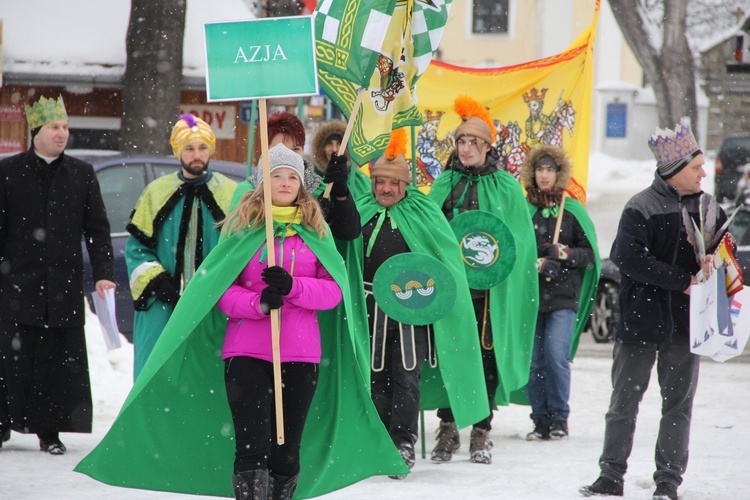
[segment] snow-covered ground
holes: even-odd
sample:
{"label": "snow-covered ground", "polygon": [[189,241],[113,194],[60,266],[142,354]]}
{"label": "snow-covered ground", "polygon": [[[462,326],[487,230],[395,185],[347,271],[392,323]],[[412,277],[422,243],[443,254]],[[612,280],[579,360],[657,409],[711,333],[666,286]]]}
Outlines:
{"label": "snow-covered ground", "polygon": [[[504,407],[495,412],[492,434],[494,444],[492,465],[471,464],[468,460],[468,428],[461,432],[462,446],[450,463],[437,465],[419,457],[410,477],[400,481],[378,476],[320,498],[373,500],[388,499],[579,499],[577,488],[596,479],[609,393],[610,345],[596,345],[585,337],[573,367],[570,426],[571,438],[558,442],[525,442],[524,435],[531,430],[528,407],[516,406]],[[106,351],[96,318],[88,316],[87,333],[95,413],[93,435],[62,434],[68,453],[60,457],[39,453],[36,436],[15,434],[0,450],[0,499],[186,499],[192,496],[117,488],[99,483],[72,470],[104,435],[114,419],[131,385],[133,351],[129,344],[117,351]],[[750,498],[750,476],[743,473],[750,448],[750,433],[743,426],[750,412],[750,356],[720,364],[707,359],[702,364],[700,385],[694,409],[690,464],[679,492],[682,500]],[[594,153],[591,157],[588,207],[596,225],[602,254],[608,254],[622,207],[629,197],[649,184],[653,176],[654,162],[624,161]],[[652,496],[653,451],[660,410],[657,380],[653,379],[641,407],[635,443],[625,486],[626,499],[646,499]],[[428,457],[433,444],[433,432],[438,423],[433,411],[425,415]],[[713,161],[709,160],[704,188],[711,192]]]}

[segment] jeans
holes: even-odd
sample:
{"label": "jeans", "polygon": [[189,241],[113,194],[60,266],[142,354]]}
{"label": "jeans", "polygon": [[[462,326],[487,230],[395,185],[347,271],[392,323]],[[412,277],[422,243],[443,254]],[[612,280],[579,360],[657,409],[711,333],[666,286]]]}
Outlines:
{"label": "jeans", "polygon": [[571,376],[570,365],[571,344],[576,312],[571,309],[562,309],[544,313],[538,313],[527,392],[532,409],[531,417],[534,422],[540,422],[548,425],[556,421],[567,420],[569,415],[569,402]]}
{"label": "jeans", "polygon": [[612,383],[613,388],[609,409],[607,413],[603,452],[599,461],[602,476],[622,482],[627,469],[627,459],[631,453],[639,405],[648,386],[653,365],[658,360],[657,369],[658,379],[661,391],[662,411],[655,452],[656,471],[653,476],[655,483],[666,482],[679,486],[687,466],[690,427],[693,403],[699,375],[699,356],[692,354],[688,344],[628,344],[617,342],[613,350]]}

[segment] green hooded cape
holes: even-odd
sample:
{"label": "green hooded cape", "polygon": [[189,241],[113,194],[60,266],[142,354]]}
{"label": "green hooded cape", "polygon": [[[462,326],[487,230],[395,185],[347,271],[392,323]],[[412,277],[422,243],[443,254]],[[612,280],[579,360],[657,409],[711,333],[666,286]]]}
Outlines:
{"label": "green hooded cape", "polygon": [[[235,447],[233,425],[226,397],[221,354],[227,319],[214,305],[265,241],[265,233],[262,228],[224,239],[209,255],[190,282],[114,423],[100,444],[78,464],[75,470],[107,484],[135,488],[194,494],[233,497],[231,482]],[[368,331],[366,324],[354,324],[361,315],[353,313],[346,271],[332,239],[294,226],[341,288],[345,301],[334,310],[319,312],[323,353],[317,387],[304,430],[300,452],[301,472],[295,498],[310,498],[341,488],[373,475],[407,474],[408,470],[378,416],[369,394],[369,384],[362,373],[369,370],[369,356],[364,356],[355,338]],[[341,307],[350,319],[348,329],[331,329]]]}
{"label": "green hooded cape", "polygon": [[[582,278],[578,310],[576,314],[571,350],[571,361],[577,350],[581,334],[586,325],[594,303],[601,271],[601,262],[594,225],[583,205],[578,200],[566,196],[564,209],[575,217],[581,226],[594,252],[594,266],[580,269]],[[534,215],[539,208],[526,200],[530,218]]]}
{"label": "green hooded cape", "polygon": [[[506,405],[512,402],[511,393],[524,387],[528,382],[538,307],[538,274],[535,267],[536,257],[536,242],[533,225],[527,211],[525,198],[519,182],[505,171],[499,171],[491,175],[480,176],[473,179],[477,186],[477,192],[480,209],[494,214],[501,218],[514,236],[517,252],[516,263],[507,279],[500,284],[490,289],[490,316],[499,380],[499,385],[495,397],[495,404]],[[447,170],[437,178],[432,187],[429,196],[441,206],[463,174]]]}
{"label": "green hooded cape", "polygon": [[[489,414],[476,321],[465,321],[474,315],[470,294],[460,250],[453,232],[438,206],[415,187],[410,186],[406,197],[388,210],[390,215],[412,252],[425,254],[437,258],[448,268],[457,283],[456,302],[444,317],[433,324],[438,362],[437,369],[425,364],[422,372],[420,388],[420,405],[422,409],[431,409],[450,405],[459,428],[469,426],[485,418]],[[356,200],[363,225],[372,219],[381,208],[371,191]],[[360,263],[362,258],[362,244],[358,245]]]}

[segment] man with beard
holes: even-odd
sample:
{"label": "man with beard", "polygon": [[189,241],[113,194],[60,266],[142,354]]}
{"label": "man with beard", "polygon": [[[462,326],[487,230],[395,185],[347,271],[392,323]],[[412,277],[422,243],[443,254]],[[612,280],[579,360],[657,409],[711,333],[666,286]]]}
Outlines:
{"label": "man with beard", "polygon": [[185,287],[206,256],[218,243],[219,233],[216,223],[222,221],[228,211],[236,183],[224,176],[209,169],[209,159],[215,150],[215,136],[207,122],[186,113],[174,125],[170,140],[174,155],[180,160],[181,169],[173,174],[157,178],[145,188],[133,211],[127,230],[131,234],[126,245],[126,258],[135,310],[133,339],[134,347],[134,379],[138,377]]}
{"label": "man with beard", "polygon": [[58,436],[60,432],[91,433],[92,403],[84,328],[82,239],[89,254],[97,294],[104,298],[104,291],[115,289],[110,228],[96,176],[92,165],[64,154],[69,135],[67,113],[61,96],[57,100],[41,97],[34,105],[25,107],[27,120],[31,133],[31,147],[26,151],[0,161],[0,332],[0,449],[13,431],[37,434],[41,450],[52,455],[63,455],[67,449]]}

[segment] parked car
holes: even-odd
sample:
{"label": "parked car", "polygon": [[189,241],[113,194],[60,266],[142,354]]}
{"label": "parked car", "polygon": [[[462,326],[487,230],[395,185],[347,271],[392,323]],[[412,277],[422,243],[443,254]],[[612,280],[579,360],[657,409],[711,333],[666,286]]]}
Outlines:
{"label": "parked car", "polygon": [[715,163],[715,184],[714,191],[716,199],[719,203],[730,202],[734,201],[737,190],[737,182],[741,178],[745,164],[750,163],[750,134],[733,134],[725,137],[719,149]]}
{"label": "parked car", "polygon": [[[129,221],[132,210],[146,185],[154,179],[177,171],[180,166],[179,160],[173,156],[161,155],[111,154],[73,151],[68,153],[92,164],[96,172],[111,228],[112,243],[115,255],[116,311],[119,330],[132,343],[132,337],[134,310],[124,253],[128,234],[125,228]],[[214,171],[221,173],[239,183],[247,177],[247,166],[240,163],[216,160],[210,160],[210,168]],[[84,292],[89,300],[94,289],[88,252],[84,252],[85,277]]]}
{"label": "parked car", "polygon": [[[618,297],[620,286],[620,272],[616,265],[608,259],[604,259],[602,263],[602,270],[595,302],[589,322],[588,329],[596,342],[607,342],[612,338],[620,314]],[[730,223],[729,231],[735,238],[737,246],[736,257],[742,269],[743,277],[746,285],[750,286],[750,207],[745,205],[737,208],[739,210]]]}
{"label": "parked car", "polygon": [[619,306],[620,272],[616,265],[608,259],[603,259],[600,279],[587,329],[590,331],[595,342],[600,343],[605,343],[610,341],[613,337],[616,325],[619,319]]}

